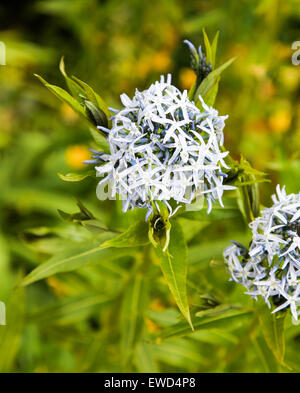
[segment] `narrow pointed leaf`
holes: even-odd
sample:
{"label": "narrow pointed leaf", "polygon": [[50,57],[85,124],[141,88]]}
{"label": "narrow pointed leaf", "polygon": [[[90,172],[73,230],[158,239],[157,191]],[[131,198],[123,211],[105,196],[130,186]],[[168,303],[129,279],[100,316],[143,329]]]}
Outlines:
{"label": "narrow pointed leaf", "polygon": [[101,98],[99,94],[94,91],[88,84],[82,81],[76,77],[74,76],[71,77],[85,90],[85,91],[89,99],[92,103],[100,108],[105,114],[108,119],[111,116],[107,105],[105,101]]}
{"label": "narrow pointed leaf", "polygon": [[272,352],[277,360],[280,364],[284,364],[285,346],[284,327],[286,312],[272,314],[266,305],[262,305],[259,309],[258,315],[261,328],[266,342],[269,348]]}
{"label": "narrow pointed leaf", "polygon": [[62,325],[73,324],[85,319],[92,314],[92,312],[98,308],[102,304],[108,303],[115,299],[118,294],[103,294],[83,295],[57,301],[53,304],[43,307],[33,312],[28,315],[28,320],[40,324],[55,325],[57,324]]}
{"label": "narrow pointed leaf", "polygon": [[206,57],[207,63],[211,63],[212,59],[212,49],[210,43],[210,42],[206,33],[205,29],[203,29],[202,32],[203,32],[204,40],[206,51]]}
{"label": "narrow pointed leaf", "polygon": [[92,102],[86,99],[84,103],[86,111],[89,118],[94,125],[95,127],[100,126],[108,127],[108,120],[105,114],[102,110]]}
{"label": "narrow pointed leaf", "polygon": [[84,96],[83,98],[85,92],[84,89],[68,76],[65,69],[64,57],[62,57],[60,63],[59,67],[61,72],[65,79],[67,85],[72,95],[78,102],[82,104],[84,100]]}
{"label": "narrow pointed leaf", "polygon": [[81,104],[66,91],[58,86],[52,85],[50,84],[46,81],[40,76],[39,75],[35,75],[48,89],[62,101],[66,103],[76,112],[81,115],[85,118],[87,118],[87,116],[83,107]]}
{"label": "narrow pointed leaf", "polygon": [[216,83],[218,83],[218,78],[223,71],[232,64],[232,63],[236,58],[234,57],[229,60],[225,63],[216,69],[214,70],[202,81],[195,94],[195,101],[197,105],[199,94],[205,100],[206,97],[209,92]]}
{"label": "narrow pointed leaf", "polygon": [[259,336],[260,337],[253,337],[252,340],[255,349],[257,354],[261,361],[262,365],[264,368],[265,372],[271,373],[275,373],[278,372],[278,363],[272,352],[267,345],[263,337]]}
{"label": "narrow pointed leaf", "polygon": [[129,283],[128,287],[126,288],[125,295],[122,306],[120,323],[121,325],[121,349],[123,366],[126,371],[128,365],[132,359],[136,346],[139,342],[141,340],[144,326],[144,316],[147,306],[148,298],[147,294],[148,292],[146,279],[141,274],[137,274]]}
{"label": "narrow pointed leaf", "polygon": [[190,314],[187,293],[187,275],[188,261],[187,246],[184,239],[183,232],[179,223],[175,221],[172,224],[170,235],[170,239],[168,248],[166,252],[164,252],[159,248],[156,249],[159,257],[162,271],[172,294],[181,312],[193,329]]}
{"label": "narrow pointed leaf", "polygon": [[220,76],[218,76],[215,83],[212,87],[208,92],[206,96],[205,97],[205,101],[206,105],[210,106],[214,106],[215,102],[219,87]]}
{"label": "narrow pointed leaf", "polygon": [[[213,311],[202,312],[198,317],[193,317],[193,325],[195,331],[206,329],[224,328],[232,325],[234,319],[241,321],[243,317],[248,317],[252,314],[252,310],[247,309],[243,309],[237,308],[229,305],[225,307],[221,306]],[[158,338],[160,340],[177,337],[185,336],[192,333],[190,327],[187,323],[183,321],[176,324],[176,325],[166,328],[163,332]]]}
{"label": "narrow pointed leaf", "polygon": [[218,31],[215,36],[212,43],[211,48],[212,56],[211,63],[213,70],[215,67],[215,63],[217,47],[219,35],[219,31]]}
{"label": "narrow pointed leaf", "polygon": [[158,373],[159,371],[158,367],[156,363],[155,355],[155,351],[152,345],[145,342],[141,341],[138,346],[136,350],[135,358],[135,362],[138,372],[143,373]]}
{"label": "narrow pointed leaf", "polygon": [[143,219],[128,228],[128,230],[117,236],[107,241],[102,244],[101,248],[106,248],[113,247],[117,248],[146,246],[145,245],[149,244],[148,229],[148,225]]}
{"label": "narrow pointed leaf", "polygon": [[81,173],[69,173],[65,175],[58,173],[58,176],[63,180],[69,182],[78,182],[83,180],[88,177],[95,177],[95,171],[93,170],[89,170]]}
{"label": "narrow pointed leaf", "polygon": [[[88,242],[78,246],[74,245],[63,251],[51,258],[46,262],[42,264],[35,269],[28,275],[25,277],[21,283],[22,286],[25,286],[55,274],[63,272],[72,271],[91,264],[94,263],[98,263],[110,269],[108,262],[110,260],[116,259],[124,255],[128,255],[128,250],[122,249],[118,251],[114,250],[104,249],[100,246],[95,247],[95,242]],[[125,272],[117,266],[113,266],[112,270],[123,276]]]}

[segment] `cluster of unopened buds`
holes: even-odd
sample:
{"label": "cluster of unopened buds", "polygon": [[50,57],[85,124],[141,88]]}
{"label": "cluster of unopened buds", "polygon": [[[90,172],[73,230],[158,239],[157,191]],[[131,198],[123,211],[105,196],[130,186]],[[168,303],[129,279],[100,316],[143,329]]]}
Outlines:
{"label": "cluster of unopened buds", "polygon": [[[215,109],[207,106],[199,95],[203,110],[201,110],[188,98],[186,90],[182,92],[171,84],[171,74],[166,79],[162,76],[160,80],[151,85],[148,89],[142,92],[137,91],[131,100],[126,94],[121,94],[121,100],[124,107],[119,111],[111,109],[115,114],[112,118],[112,125],[111,129],[99,126],[99,130],[106,133],[110,149],[110,155],[94,151],[94,160],[88,162],[96,165],[97,176],[104,177],[98,184],[97,191],[98,195],[106,184],[111,184],[112,196],[119,195],[123,201],[123,212],[136,207],[147,208],[146,220],[152,214],[154,205],[158,208],[157,201],[161,201],[165,203],[171,215],[183,204],[190,204],[200,196],[204,196],[207,201],[209,214],[213,204],[217,199],[223,207],[222,198],[223,190],[236,188],[223,183],[228,174],[223,172],[230,169],[224,160],[228,153],[221,150],[224,141],[223,130],[227,116],[219,116]],[[171,199],[177,203],[177,207],[173,210],[169,202]]]}
{"label": "cluster of unopened buds", "polygon": [[271,308],[270,298],[274,307],[273,313],[289,307],[295,320],[297,320],[300,313],[300,193],[287,195],[285,190],[277,186],[277,196],[273,195],[273,206],[262,211],[262,215],[249,224],[252,231],[252,240],[248,249],[235,242],[225,250],[224,257],[233,280],[241,284],[247,289],[247,293],[256,299],[260,295]]}

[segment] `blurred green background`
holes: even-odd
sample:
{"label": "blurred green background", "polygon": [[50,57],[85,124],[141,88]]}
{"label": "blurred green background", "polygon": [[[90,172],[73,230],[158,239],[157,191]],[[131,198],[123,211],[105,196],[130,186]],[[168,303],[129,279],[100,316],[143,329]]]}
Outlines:
{"label": "blurred green background", "polygon": [[[291,65],[292,42],[300,40],[300,4],[298,0],[223,1],[217,0],[154,0],[147,2],[136,0],[55,0],[18,2],[12,1],[0,6],[0,40],[6,44],[6,66],[0,66],[0,298],[7,306],[7,327],[0,326],[0,372],[107,372],[122,371],[119,342],[123,337],[115,325],[121,307],[118,298],[119,283],[126,271],[128,261],[120,259],[120,264],[105,266],[92,265],[73,272],[61,274],[22,289],[15,288],[21,278],[49,256],[64,250],[68,242],[78,242],[88,237],[83,231],[62,221],[56,210],[76,211],[75,196],[84,202],[95,214],[112,227],[126,227],[130,219],[121,214],[118,203],[96,201],[95,180],[87,179],[80,183],[64,183],[56,174],[82,170],[82,160],[88,159],[92,139],[86,125],[74,112],[51,95],[32,74],[38,73],[52,84],[65,85],[57,66],[64,55],[67,71],[89,83],[113,107],[120,107],[119,95],[124,92],[131,96],[136,88],[145,89],[162,74],[173,73],[173,83],[182,89],[189,89],[195,77],[189,67],[189,52],[182,40],[189,39],[196,45],[202,44],[202,27],[211,39],[220,30],[217,64],[221,64],[234,55],[238,59],[223,74],[215,106],[221,114],[229,114],[225,129],[226,147],[236,159],[242,154],[255,168],[268,172],[271,183],[260,184],[262,204],[268,205],[276,184],[286,185],[288,192],[299,192],[300,166],[300,66]],[[179,315],[163,281],[160,277],[156,287],[152,288],[147,312],[144,336],[135,349],[129,371],[197,372],[266,371],[258,346],[263,345],[253,332],[251,323],[243,321],[225,328],[202,330],[193,335],[162,341],[155,339],[163,329],[176,321]],[[188,224],[187,236],[190,241],[190,288],[201,296],[205,293],[220,299],[249,302],[242,290],[228,282],[228,276],[220,261],[223,248],[230,239],[245,239],[247,232],[241,219],[233,218],[210,226],[204,223]],[[286,332],[287,340],[286,356],[290,365],[300,371],[300,327],[289,324]]]}

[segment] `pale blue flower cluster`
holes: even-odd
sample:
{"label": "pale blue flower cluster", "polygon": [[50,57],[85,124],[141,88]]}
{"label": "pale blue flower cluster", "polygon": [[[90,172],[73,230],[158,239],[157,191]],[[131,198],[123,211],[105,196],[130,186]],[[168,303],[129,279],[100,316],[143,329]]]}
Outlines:
{"label": "pale blue flower cluster", "polygon": [[287,195],[284,186],[281,190],[277,185],[277,196],[273,195],[273,206],[262,211],[262,215],[249,224],[252,231],[252,239],[249,250],[237,243],[226,248],[224,252],[224,257],[233,280],[244,285],[247,289],[246,293],[256,299],[260,295],[271,308],[270,299],[273,298],[273,304],[279,306],[272,311],[276,312],[290,306],[293,317],[297,320],[300,313],[300,193]]}
{"label": "pale blue flower cluster", "polygon": [[126,94],[121,94],[121,100],[124,107],[113,116],[111,129],[99,128],[106,132],[110,148],[110,154],[99,157],[98,161],[100,165],[96,166],[97,176],[105,177],[98,183],[98,190],[102,189],[103,185],[110,183],[112,188],[112,196],[118,195],[122,196],[124,212],[135,207],[148,207],[147,219],[153,210],[153,205],[158,201],[163,201],[168,207],[170,214],[174,213],[168,201],[172,200],[176,201],[179,207],[181,203],[190,204],[200,195],[205,196],[208,204],[208,213],[217,198],[222,206],[222,195],[224,190],[236,188],[222,184],[227,175],[221,169],[229,169],[224,160],[228,153],[220,151],[224,141],[223,130],[227,116],[219,116],[216,110],[206,105],[200,96],[203,108],[202,112],[188,97],[186,91],[182,92],[171,84],[171,74],[165,79],[162,75],[161,79],[142,92],[137,91],[131,100]]}

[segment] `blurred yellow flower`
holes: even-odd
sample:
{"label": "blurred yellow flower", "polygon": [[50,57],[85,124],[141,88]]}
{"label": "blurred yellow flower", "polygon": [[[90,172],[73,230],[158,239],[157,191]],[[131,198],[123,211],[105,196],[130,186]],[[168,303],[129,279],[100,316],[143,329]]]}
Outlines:
{"label": "blurred yellow flower", "polygon": [[47,280],[48,285],[52,288],[55,293],[60,297],[66,296],[67,292],[65,287],[60,280],[59,280],[55,277],[48,277]]}
{"label": "blurred yellow flower", "polygon": [[276,88],[271,79],[267,78],[265,78],[259,86],[259,98],[263,101],[270,99],[276,92]]}
{"label": "blurred yellow flower", "polygon": [[159,299],[156,299],[151,302],[150,307],[151,309],[161,311],[165,309],[164,305],[161,303]]}
{"label": "blurred yellow flower", "polygon": [[267,132],[268,130],[268,126],[264,119],[262,118],[255,118],[257,119],[249,120],[245,125],[245,130],[246,134],[258,134],[260,135]]}
{"label": "blurred yellow flower", "polygon": [[277,59],[287,59],[291,57],[291,49],[290,45],[287,45],[280,42],[277,42],[274,46],[273,51],[274,49],[274,53]]}
{"label": "blurred yellow flower", "polygon": [[277,133],[281,133],[285,132],[289,129],[291,122],[291,114],[289,109],[283,109],[273,114],[269,119],[269,125],[272,130]]}
{"label": "blurred yellow flower", "polygon": [[77,121],[78,117],[74,110],[71,107],[65,103],[63,103],[61,107],[61,112],[63,116],[66,121],[72,123],[76,121]]}
{"label": "blurred yellow flower", "polygon": [[147,328],[148,332],[151,333],[156,333],[160,331],[160,330],[159,326],[148,318],[146,318],[145,321]]}
{"label": "blurred yellow flower", "polygon": [[163,39],[164,44],[168,46],[170,48],[174,48],[177,43],[178,39],[178,35],[175,29],[170,25],[168,25],[164,31],[164,36],[163,34],[164,41]]}
{"label": "blurred yellow flower", "polygon": [[180,70],[179,79],[180,87],[183,89],[190,89],[192,85],[196,79],[196,76],[193,70],[189,68],[184,68]]}
{"label": "blurred yellow flower", "polygon": [[13,110],[12,108],[3,106],[1,107],[0,114],[1,132],[11,132],[11,131],[13,127],[16,114]]}
{"label": "blurred yellow flower", "polygon": [[75,169],[80,169],[86,166],[85,165],[82,161],[90,159],[91,154],[90,153],[87,147],[82,145],[74,145],[67,148],[65,153],[66,161],[70,168]]}
{"label": "blurred yellow flower", "polygon": [[250,64],[249,66],[249,70],[252,75],[259,79],[263,78],[266,74],[266,69],[265,65],[261,64]]}
{"label": "blurred yellow flower", "polygon": [[298,86],[300,79],[300,73],[298,68],[292,65],[288,66],[285,66],[280,68],[279,73],[279,82],[286,88],[291,91],[295,90]]}
{"label": "blurred yellow flower", "polygon": [[170,54],[166,51],[159,51],[159,52],[148,54],[143,56],[136,62],[132,62],[132,68],[131,73],[134,73],[135,77],[144,78],[150,73],[154,71],[159,72],[166,72],[170,70],[171,64]]}
{"label": "blurred yellow flower", "polygon": [[134,64],[132,61],[132,70],[131,72],[141,79],[146,77],[149,72],[151,68],[151,61],[152,57],[144,56],[143,55],[135,65]]}
{"label": "blurred yellow flower", "polygon": [[170,54],[166,51],[160,51],[158,52],[152,56],[151,60],[152,70],[156,71],[161,72],[167,71],[170,67],[171,63]]}

